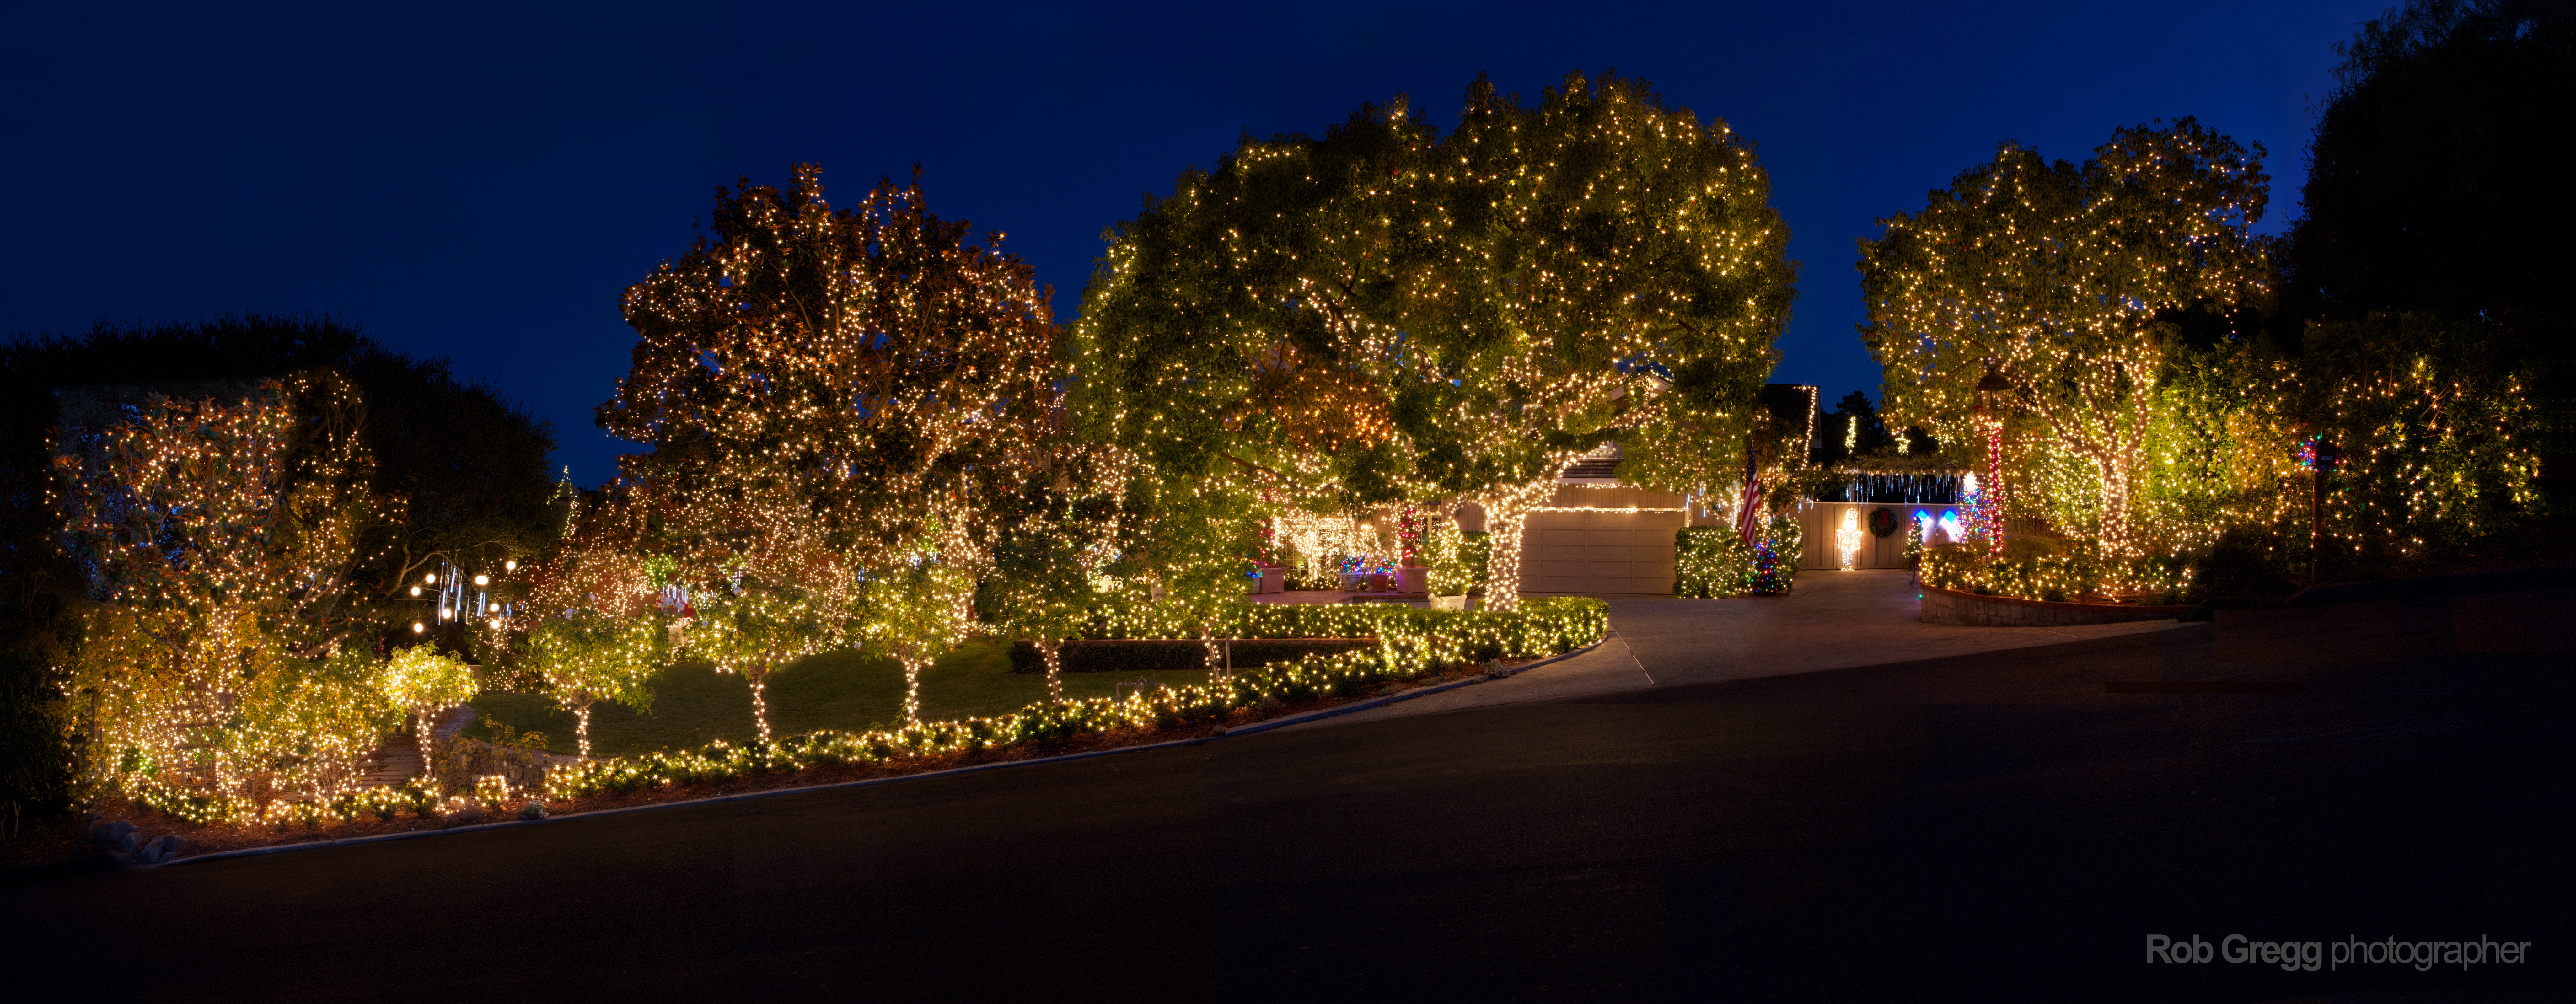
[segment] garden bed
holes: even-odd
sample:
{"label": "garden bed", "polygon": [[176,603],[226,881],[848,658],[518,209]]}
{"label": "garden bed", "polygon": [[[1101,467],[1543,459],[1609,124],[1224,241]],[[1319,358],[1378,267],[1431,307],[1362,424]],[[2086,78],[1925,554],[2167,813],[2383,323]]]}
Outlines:
{"label": "garden bed", "polygon": [[[1175,638],[1185,624],[1210,625],[1230,636],[1303,644],[1376,637],[1376,643],[1331,653],[1307,652],[1280,663],[1208,678],[1203,668],[1187,674],[1200,682],[1030,703],[1008,712],[853,731],[828,727],[767,742],[709,741],[705,745],[578,762],[546,771],[541,792],[493,776],[417,778],[398,789],[369,787],[254,807],[230,818],[181,805],[147,813],[132,801],[92,804],[141,827],[141,838],[185,837],[181,858],[249,846],[367,837],[512,819],[523,811],[556,813],[882,777],[1211,735],[1236,726],[1424,687],[1596,644],[1608,631],[1607,604],[1587,598],[1528,599],[1512,611],[1454,612],[1386,606],[1279,607],[1243,604],[1212,621],[1165,607],[1130,607],[1101,618],[1098,632],[1203,648],[1197,638]],[[991,669],[970,675],[1044,683],[1006,671],[1003,645],[988,641],[980,657],[951,653]],[[181,825],[183,815],[207,822]]]}
{"label": "garden bed", "polygon": [[[1383,683],[1354,694],[1236,709],[1220,718],[1169,726],[1113,729],[985,749],[919,756],[881,762],[833,764],[757,773],[711,782],[658,784],[624,792],[606,792],[545,801],[549,818],[560,819],[596,812],[794,788],[811,787],[930,773],[964,767],[1029,760],[1218,736],[1233,729],[1486,675],[1491,667],[1508,667],[1549,658],[1545,655],[1499,660],[1490,665],[1458,664],[1404,681]],[[445,815],[404,814],[390,820],[366,816],[316,826],[296,824],[252,825],[193,823],[122,798],[110,798],[93,806],[96,818],[132,820],[148,838],[172,833],[187,840],[176,860],[234,851],[438,831],[512,820],[512,815],[488,812]],[[0,849],[0,886],[89,857],[110,864],[85,837],[86,821],[75,817],[35,830]]]}

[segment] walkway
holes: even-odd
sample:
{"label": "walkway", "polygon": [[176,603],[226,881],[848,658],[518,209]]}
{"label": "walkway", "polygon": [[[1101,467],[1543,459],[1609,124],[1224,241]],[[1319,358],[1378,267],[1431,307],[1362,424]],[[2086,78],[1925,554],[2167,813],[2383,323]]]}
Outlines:
{"label": "walkway", "polygon": [[1644,596],[1604,597],[1611,606],[1613,638],[1591,652],[1499,681],[1292,727],[1309,729],[1376,720],[1686,684],[1783,675],[1954,656],[2169,629],[2173,620],[2070,627],[2057,629],[1972,627],[1926,624],[1919,619],[1919,598],[1907,571],[1801,572],[1791,596],[1771,598],[1696,599]]}
{"label": "walkway", "polygon": [[[364,762],[359,787],[398,787],[426,771],[416,735],[407,725],[403,730],[388,737]],[[435,729],[435,742],[446,742],[477,720],[477,713],[471,705],[459,705]]]}

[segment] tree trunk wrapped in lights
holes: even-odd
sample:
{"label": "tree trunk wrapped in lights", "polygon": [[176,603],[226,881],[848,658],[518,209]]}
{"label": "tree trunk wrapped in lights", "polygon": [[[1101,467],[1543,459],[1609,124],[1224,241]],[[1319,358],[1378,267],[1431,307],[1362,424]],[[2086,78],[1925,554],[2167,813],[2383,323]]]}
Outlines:
{"label": "tree trunk wrapped in lights", "polygon": [[[1886,404],[1891,416],[1939,429],[1944,439],[1986,442],[1992,429],[1970,429],[1980,379],[1996,373],[2010,388],[2000,395],[2047,446],[2087,465],[2095,534],[2108,557],[2130,560],[2169,550],[2192,529],[2142,512],[2142,491],[2161,445],[2153,439],[2164,407],[2157,388],[2170,357],[2171,320],[2191,311],[2224,314],[2263,307],[2271,296],[2271,265],[2263,244],[2248,229],[2261,218],[2267,196],[2261,154],[2188,120],[2121,129],[2083,165],[2045,161],[2034,151],[2006,144],[1992,162],[1964,172],[1920,213],[1883,219],[1884,236],[1863,243],[1864,292],[1870,316],[1862,336],[1887,371]],[[2038,501],[1994,483],[1987,487],[2027,510]]]}
{"label": "tree trunk wrapped in lights", "polygon": [[954,613],[961,596],[971,603],[973,584],[963,571],[926,561],[921,566],[886,570],[873,574],[859,592],[858,631],[867,641],[868,648],[896,659],[905,673],[904,721],[907,727],[921,725],[920,677],[923,670],[959,640],[967,624]]}

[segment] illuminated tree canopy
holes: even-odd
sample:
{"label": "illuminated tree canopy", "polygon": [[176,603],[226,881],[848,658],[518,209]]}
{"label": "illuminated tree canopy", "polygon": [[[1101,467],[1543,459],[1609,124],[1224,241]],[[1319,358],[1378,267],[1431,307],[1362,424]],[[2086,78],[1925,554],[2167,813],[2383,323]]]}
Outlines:
{"label": "illuminated tree canopy", "polygon": [[[718,193],[709,235],[628,290],[625,312],[638,337],[631,371],[598,415],[604,429],[654,448],[623,461],[655,520],[646,544],[673,552],[698,595],[697,607],[719,667],[747,674],[766,735],[760,678],[784,659],[842,646],[854,637],[843,625],[860,603],[860,579],[937,562],[949,638],[972,616],[972,584],[991,567],[993,493],[1009,490],[1050,427],[1055,406],[1055,328],[1028,266],[990,243],[970,243],[965,222],[943,221],[927,210],[919,187],[881,183],[850,209],[835,210],[824,198],[819,167],[799,165],[787,190],[749,184]],[[886,636],[863,616],[855,636]]]}
{"label": "illuminated tree canopy", "polygon": [[1899,424],[1922,424],[1947,441],[1983,440],[1969,422],[1981,379],[1993,372],[2009,383],[2009,408],[2063,454],[2086,462],[2102,540],[2115,555],[2135,555],[2150,548],[2137,512],[2157,419],[2157,385],[2167,361],[2170,313],[2194,308],[2230,310],[2266,302],[2273,271],[2266,246],[2248,232],[2264,211],[2267,194],[2259,143],[2252,150],[2186,119],[2120,130],[2085,163],[2049,162],[2034,151],[2006,143],[1991,162],[1970,168],[1918,212],[1882,220],[1884,235],[1861,244],[1863,289],[1870,316],[1861,337],[1885,369],[1885,410]]}
{"label": "illuminated tree canopy", "polygon": [[1708,445],[1740,436],[1786,320],[1795,266],[1783,258],[1788,232],[1768,203],[1767,176],[1727,127],[1663,105],[1641,81],[1573,77],[1531,108],[1479,81],[1470,89],[1459,127],[1443,137],[1400,103],[1363,109],[1324,136],[1246,140],[1213,171],[1184,173],[1172,193],[1115,230],[1077,326],[1077,401],[1092,433],[1192,477],[1228,477],[1315,508],[1400,499],[1482,502],[1502,532],[1492,553],[1501,604],[1517,582],[1517,523],[1573,458],[1623,434],[1639,443],[1634,476],[1653,485],[1705,486],[1722,478]]}

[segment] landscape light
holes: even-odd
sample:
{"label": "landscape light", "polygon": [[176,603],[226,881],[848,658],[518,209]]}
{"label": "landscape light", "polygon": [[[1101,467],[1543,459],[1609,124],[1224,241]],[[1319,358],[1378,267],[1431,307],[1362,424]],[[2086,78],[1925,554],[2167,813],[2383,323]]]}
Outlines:
{"label": "landscape light", "polygon": [[474,578],[474,584],[479,587],[488,585],[489,580],[487,575],[478,574]]}

